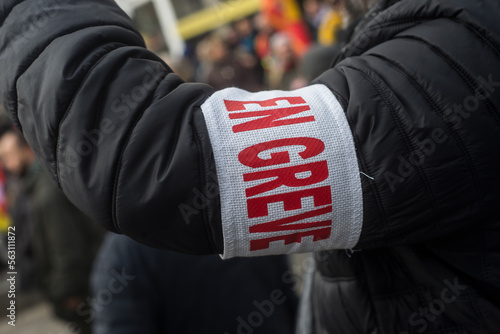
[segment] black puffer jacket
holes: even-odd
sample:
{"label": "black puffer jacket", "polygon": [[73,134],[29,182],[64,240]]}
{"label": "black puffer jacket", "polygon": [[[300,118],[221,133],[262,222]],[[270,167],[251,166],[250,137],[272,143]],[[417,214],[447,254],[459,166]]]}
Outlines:
{"label": "black puffer jacket", "polygon": [[[334,251],[316,252],[317,270],[313,276],[311,305],[314,319],[313,333],[500,333],[500,222],[498,214],[491,210],[500,205],[498,177],[491,173],[499,166],[498,134],[500,115],[500,2],[474,1],[402,1],[390,7],[383,1],[361,21],[356,34],[344,49],[335,69],[340,75],[333,80],[327,73],[318,79],[333,90],[342,102],[356,136],[359,162],[366,174],[383,176],[383,182],[370,182],[364,178],[364,226],[357,252]],[[364,234],[370,241],[368,247],[361,246]],[[378,223],[367,223],[369,217],[376,219]],[[442,132],[447,134],[441,139],[437,138]],[[424,231],[424,225],[434,230]]]}
{"label": "black puffer jacket", "polygon": [[500,175],[497,171],[500,164],[500,24],[500,4],[496,1],[435,0],[398,2],[386,9],[384,1],[342,53],[347,58],[318,78],[312,86],[295,92],[264,92],[251,94],[232,88],[214,93],[209,86],[184,83],[155,56],[142,48],[144,43],[125,15],[109,0],[7,0],[0,3],[0,99],[56,182],[73,202],[104,226],[148,244],[191,253],[223,253],[223,257],[260,255],[317,250],[342,249],[318,253],[318,270],[314,277],[313,302],[318,333],[500,333]]}

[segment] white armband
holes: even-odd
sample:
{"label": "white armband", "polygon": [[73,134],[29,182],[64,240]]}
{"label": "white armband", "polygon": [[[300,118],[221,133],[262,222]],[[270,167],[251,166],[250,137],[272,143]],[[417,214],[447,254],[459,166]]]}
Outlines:
{"label": "white armband", "polygon": [[235,88],[228,88],[213,94],[201,107],[204,115],[213,149],[220,190],[224,247],[223,258],[304,252],[332,249],[348,249],[355,246],[361,233],[363,209],[360,176],[352,134],[341,106],[330,90],[324,85],[318,84],[291,92],[279,91],[270,91],[251,93]]}

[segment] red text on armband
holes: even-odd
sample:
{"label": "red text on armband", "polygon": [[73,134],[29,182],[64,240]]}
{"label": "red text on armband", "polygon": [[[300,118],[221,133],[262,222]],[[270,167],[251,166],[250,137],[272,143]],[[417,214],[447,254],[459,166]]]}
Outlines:
{"label": "red text on armband", "polygon": [[[312,242],[330,238],[332,221],[329,214],[332,210],[332,192],[328,183],[329,171],[324,141],[308,135],[307,126],[299,134],[297,125],[304,124],[311,126],[311,122],[316,122],[313,111],[302,97],[281,97],[260,101],[224,101],[228,113],[229,119],[233,121],[232,130],[234,134],[258,130],[273,131],[273,127],[295,126],[289,137],[263,141],[245,148],[238,153],[238,162],[244,166],[241,177],[245,185],[246,211],[250,222],[259,218],[259,222],[249,226],[250,242],[250,251],[267,250],[273,242],[281,242],[287,245],[293,243],[302,243],[304,237],[312,237]],[[304,209],[303,202],[307,198],[312,204],[314,208]],[[269,205],[273,205],[274,210],[269,210]],[[265,233],[272,233],[266,238]],[[259,133],[254,135],[259,139]]]}

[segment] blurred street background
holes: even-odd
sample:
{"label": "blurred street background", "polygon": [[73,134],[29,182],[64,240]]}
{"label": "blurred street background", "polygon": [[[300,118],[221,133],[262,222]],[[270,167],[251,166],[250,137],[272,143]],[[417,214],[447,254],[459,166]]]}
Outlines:
{"label": "blurred street background", "polygon": [[55,317],[53,313],[51,305],[45,300],[39,292],[23,293],[19,294],[16,298],[17,309],[16,316],[16,326],[14,327],[8,324],[9,319],[5,316],[7,315],[6,309],[9,304],[8,293],[8,288],[6,280],[7,276],[4,272],[1,276],[0,287],[0,301],[1,309],[0,316],[2,320],[0,322],[0,334],[34,333],[55,334],[72,333],[65,322]]}

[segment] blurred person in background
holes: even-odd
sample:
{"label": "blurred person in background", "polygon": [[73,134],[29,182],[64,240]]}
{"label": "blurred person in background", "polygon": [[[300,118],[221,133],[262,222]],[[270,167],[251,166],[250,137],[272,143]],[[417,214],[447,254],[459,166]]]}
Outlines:
{"label": "blurred person in background", "polygon": [[[7,181],[7,177],[3,168],[0,161],[0,268],[7,267],[8,261],[7,253],[8,247],[8,241],[7,237],[8,235],[9,227],[12,226],[12,221],[8,211]],[[9,122],[7,115],[5,115],[1,106],[0,107],[0,128],[3,122]]]}
{"label": "blurred person in background", "polygon": [[5,174],[1,165],[0,166],[0,234],[7,234],[8,231],[8,227],[12,225],[11,220],[8,213],[8,204],[6,190],[7,178]]}
{"label": "blurred person in background", "polygon": [[254,80],[254,87],[251,91],[256,91],[263,88],[264,80],[264,72],[261,61],[257,53],[256,47],[257,43],[256,39],[258,32],[257,28],[255,25],[255,17],[247,17],[234,22],[234,28],[237,33],[237,36],[239,40],[238,46],[235,50],[236,57],[241,65],[246,68],[248,73],[252,73],[252,80]]}
{"label": "blurred person in background", "polygon": [[210,65],[210,69],[208,72],[206,81],[208,84],[221,89],[234,86],[238,86],[241,82],[242,78],[240,70],[241,68],[234,57],[234,54],[222,37],[221,35],[216,32],[210,35],[207,39],[208,43],[207,45],[208,49],[208,60]]}
{"label": "blurred person in background", "polygon": [[[16,252],[16,259],[15,264],[18,274],[18,285],[19,291],[23,294],[23,298],[30,294],[31,297],[38,296],[36,286],[35,267],[31,242],[33,230],[33,220],[30,214],[29,202],[26,196],[22,182],[16,175],[12,175],[3,165],[1,167],[6,177],[4,185],[5,197],[10,223],[15,229],[16,240],[15,244]],[[12,129],[12,123],[5,114],[0,114],[0,129]]]}
{"label": "blurred person in background", "polygon": [[210,52],[211,44],[209,39],[210,38],[206,37],[196,43],[195,50],[194,75],[194,80],[201,82],[206,82],[209,73],[211,69],[212,65],[210,58]]}
{"label": "blurred person in background", "polygon": [[[94,305],[81,305],[79,312],[89,320],[94,319],[94,334],[186,334],[203,333],[226,334],[293,334],[297,304],[297,296],[292,290],[293,284],[282,277],[290,270],[285,256],[279,256],[239,259],[224,261],[217,255],[193,256],[150,247],[139,243],[126,236],[109,233],[106,237],[95,264],[91,281]],[[109,297],[109,290],[114,294]]]}
{"label": "blurred person in background", "polygon": [[260,71],[257,69],[258,63],[252,54],[242,50],[235,49],[231,49],[225,39],[227,35],[226,29],[217,30],[208,37],[205,45],[209,68],[205,82],[214,87],[221,89],[229,87],[236,87],[252,91],[257,91],[262,89]]}
{"label": "blurred person in background", "polygon": [[338,45],[332,46],[314,45],[316,46],[311,47],[301,59],[296,73],[296,77],[291,81],[291,89],[298,89],[306,86],[312,82],[317,77],[330,68],[331,61],[332,57],[336,57],[340,52]]}
{"label": "blurred person in background", "polygon": [[287,32],[275,32],[270,39],[270,57],[268,57],[265,67],[266,71],[268,89],[274,90],[275,89],[290,89],[292,81],[297,75],[298,63],[298,59],[292,47],[292,42]]}
{"label": "blurred person in background", "polygon": [[323,2],[327,4],[328,10],[322,17],[322,19],[317,29],[317,33],[316,37],[318,43],[324,46],[329,46],[337,44],[337,40],[339,32],[344,28],[344,17],[343,13],[344,9],[343,0],[333,0]]}
{"label": "blurred person in background", "polygon": [[342,28],[337,31],[335,39],[335,44],[342,48],[354,39],[356,33],[362,31],[366,24],[370,22],[378,12],[378,11],[372,9],[377,5],[384,6],[390,6],[399,0],[338,0],[340,1],[331,0],[335,9],[342,12]]}
{"label": "blurred person in background", "polygon": [[254,49],[257,56],[261,61],[270,55],[270,37],[274,34],[275,30],[272,25],[268,17],[262,14],[263,13],[259,13],[254,16],[253,21],[257,31],[254,41]]}
{"label": "blurred person in background", "polygon": [[10,125],[4,124],[0,129],[0,160],[4,168],[10,173],[19,179],[22,187],[21,191],[26,195],[26,219],[31,222],[24,227],[30,231],[23,236],[30,236],[30,244],[36,267],[36,274],[40,288],[45,296],[52,304],[56,315],[63,320],[74,322],[80,333],[91,333],[90,325],[77,315],[76,308],[89,294],[89,277],[94,258],[98,250],[102,237],[102,229],[92,221],[72,204],[60,190],[56,188],[42,169],[33,152],[21,134]]}
{"label": "blurred person in background", "polygon": [[239,41],[238,46],[239,44],[239,49],[243,52],[253,55],[255,54],[255,38],[257,33],[254,27],[252,18],[246,17],[235,22],[234,25],[235,30],[236,30]]}
{"label": "blurred person in background", "polygon": [[313,37],[314,41],[318,42],[318,31],[320,26],[324,20],[327,14],[330,12],[331,8],[325,1],[319,0],[305,0],[302,2],[302,6],[304,13],[304,18],[307,25],[310,31],[310,35]]}

